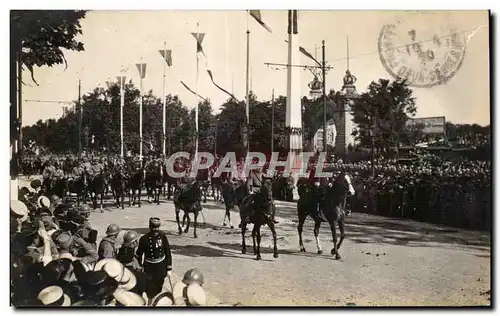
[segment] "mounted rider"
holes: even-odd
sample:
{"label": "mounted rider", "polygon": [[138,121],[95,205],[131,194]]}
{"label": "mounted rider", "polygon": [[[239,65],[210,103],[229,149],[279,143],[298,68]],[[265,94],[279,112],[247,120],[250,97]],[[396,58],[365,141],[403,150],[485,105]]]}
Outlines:
{"label": "mounted rider", "polygon": [[[265,176],[262,172],[262,167],[259,167],[250,172],[249,176],[246,181],[247,191],[250,195],[246,198],[248,201],[242,203],[253,203],[254,194],[261,194],[261,189],[263,184],[267,180]],[[278,222],[274,219],[275,215],[275,210],[274,201],[271,194],[269,195],[268,206],[269,210],[274,222],[276,223]],[[271,187],[268,189],[271,190]]]}

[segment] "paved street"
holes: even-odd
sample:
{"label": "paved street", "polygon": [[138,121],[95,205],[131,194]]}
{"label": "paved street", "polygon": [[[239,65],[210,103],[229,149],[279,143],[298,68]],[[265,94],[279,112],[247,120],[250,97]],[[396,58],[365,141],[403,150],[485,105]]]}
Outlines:
{"label": "paved street", "polygon": [[173,250],[174,268],[177,277],[192,267],[198,267],[205,275],[206,289],[224,302],[235,303],[239,302],[245,305],[344,305],[348,303],[359,305],[489,305],[489,294],[483,293],[490,290],[490,237],[485,233],[466,231],[417,222],[396,220],[363,214],[354,214],[347,219],[346,239],[340,251],[343,260],[335,261],[328,253],[332,247],[330,228],[323,226],[320,234],[324,251],[323,255],[316,254],[316,247],[313,235],[313,222],[308,219],[304,229],[304,240],[307,253],[299,253],[295,203],[277,202],[277,217],[280,222],[277,226],[279,259],[273,259],[271,234],[267,227],[263,228],[262,248],[263,260],[257,262],[251,250],[251,232],[247,234],[247,255],[241,255],[241,235],[238,227],[239,217],[236,213],[232,214],[234,229],[222,227],[223,213],[222,205],[210,201],[204,205],[205,224],[198,229],[199,238],[194,240],[192,230],[180,237],[177,233],[173,203],[164,199],[159,206],[145,202],[140,209],[136,207],[116,209],[108,199],[104,213],[92,213],[91,221],[102,234],[109,223],[117,223],[123,230],[133,229],[141,233],[147,232],[148,217],[157,215],[162,221],[162,227],[167,233]]}

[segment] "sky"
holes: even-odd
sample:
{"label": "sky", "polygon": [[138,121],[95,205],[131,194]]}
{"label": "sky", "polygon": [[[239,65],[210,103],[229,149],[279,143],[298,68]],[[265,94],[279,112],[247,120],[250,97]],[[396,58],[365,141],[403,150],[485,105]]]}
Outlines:
{"label": "sky", "polygon": [[[61,116],[64,104],[35,102],[31,100],[54,101],[72,101],[78,98],[78,79],[81,79],[82,95],[99,86],[104,87],[107,80],[116,81],[116,76],[123,74],[139,85],[139,74],[135,65],[141,61],[147,64],[146,76],[143,82],[144,90],[151,90],[160,97],[162,91],[164,63],[158,49],[172,49],[173,66],[166,69],[166,93],[178,95],[184,104],[193,109],[196,98],[180,84],[181,80],[203,97],[210,99],[215,110],[227,99],[227,95],[213,85],[205,70],[206,65],[200,62],[198,82],[196,86],[196,41],[191,32],[206,33],[202,45],[207,58],[208,68],[212,70],[216,82],[241,100],[245,98],[246,30],[250,29],[250,85],[259,100],[271,100],[273,88],[276,95],[286,95],[286,67],[268,67],[264,63],[287,63],[287,11],[261,11],[262,20],[273,30],[271,34],[243,11],[91,11],[81,22],[83,34],[78,37],[85,45],[85,52],[65,52],[68,66],[35,68],[35,77],[39,85],[33,84],[27,71],[23,74],[26,85],[23,89],[23,125],[31,125],[37,121]],[[378,39],[383,26],[402,19],[411,27],[415,14],[402,11],[304,11],[299,11],[298,32],[299,44],[314,55],[317,47],[317,58],[321,57],[321,40],[325,41],[327,63],[335,68],[327,73],[327,89],[340,90],[347,65],[347,37],[349,42],[349,70],[357,77],[356,88],[362,94],[371,81],[386,78],[392,79],[382,64],[378,52]],[[461,66],[448,83],[427,88],[413,88],[417,101],[417,117],[446,116],[447,120],[456,123],[476,123],[485,125],[490,123],[489,60],[489,32],[488,11],[443,11],[432,14],[449,21],[457,31],[469,31],[465,57]],[[308,84],[313,78],[307,70],[301,70],[301,96],[309,96]],[[443,35],[441,25],[424,25],[416,22],[418,31],[423,28],[426,34]],[[298,52],[301,65],[313,65],[311,60]]]}

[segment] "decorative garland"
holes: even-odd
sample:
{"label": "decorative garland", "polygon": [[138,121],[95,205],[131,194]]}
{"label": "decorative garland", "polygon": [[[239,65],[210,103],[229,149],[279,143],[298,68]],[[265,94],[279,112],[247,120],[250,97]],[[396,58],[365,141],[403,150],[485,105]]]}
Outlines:
{"label": "decorative garland", "polygon": [[287,135],[297,135],[301,136],[303,133],[303,129],[299,127],[285,127],[284,130],[284,134]]}

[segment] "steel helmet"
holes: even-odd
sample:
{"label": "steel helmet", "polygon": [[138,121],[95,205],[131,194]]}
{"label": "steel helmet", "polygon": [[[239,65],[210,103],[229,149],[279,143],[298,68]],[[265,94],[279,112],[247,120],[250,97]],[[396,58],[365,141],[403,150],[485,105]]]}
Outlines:
{"label": "steel helmet", "polygon": [[196,268],[192,268],[185,273],[183,278],[183,282],[188,285],[195,283],[197,283],[201,286],[203,285],[204,281],[203,274]]}
{"label": "steel helmet", "polygon": [[89,206],[84,204],[84,205],[79,206],[78,211],[78,212],[80,215],[83,214],[87,214],[91,212],[91,210]]}
{"label": "steel helmet", "polygon": [[114,224],[110,224],[107,228],[106,231],[106,235],[109,236],[117,235],[120,231],[120,227],[118,225]]}
{"label": "steel helmet", "polygon": [[139,234],[135,231],[131,230],[124,235],[123,240],[123,246],[128,246],[138,239],[139,238]]}

